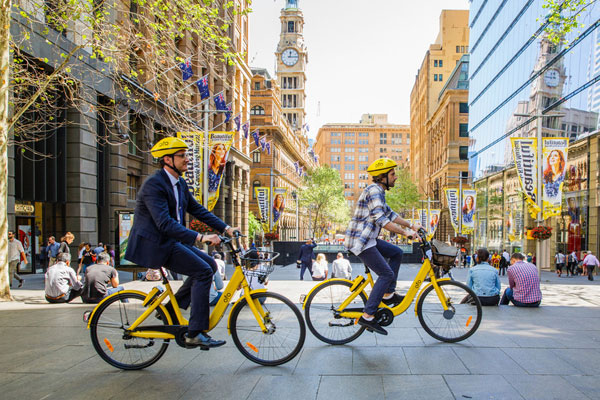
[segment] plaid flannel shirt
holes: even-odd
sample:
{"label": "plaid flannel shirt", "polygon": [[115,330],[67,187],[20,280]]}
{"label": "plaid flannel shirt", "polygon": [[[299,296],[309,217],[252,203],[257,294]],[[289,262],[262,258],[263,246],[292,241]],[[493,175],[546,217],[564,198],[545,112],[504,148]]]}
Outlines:
{"label": "plaid flannel shirt", "polygon": [[377,184],[373,183],[363,190],[360,196],[352,219],[346,232],[345,241],[345,247],[357,256],[365,250],[376,245],[376,240],[382,227],[388,223],[395,220],[398,216],[386,203],[385,198],[385,191]]}
{"label": "plaid flannel shirt", "polygon": [[542,293],[540,287],[540,282],[537,267],[534,265],[520,260],[507,269],[509,287],[513,289],[513,295],[514,299],[522,303],[533,303],[542,300]]}

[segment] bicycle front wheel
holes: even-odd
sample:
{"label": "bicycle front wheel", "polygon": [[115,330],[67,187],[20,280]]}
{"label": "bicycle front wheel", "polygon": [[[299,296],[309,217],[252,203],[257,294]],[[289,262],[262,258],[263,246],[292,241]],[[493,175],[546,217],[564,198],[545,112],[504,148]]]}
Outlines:
{"label": "bicycle front wheel", "polygon": [[[448,309],[444,310],[433,285],[428,286],[422,294],[417,305],[418,318],[425,331],[435,339],[446,342],[459,342],[471,336],[478,328],[482,319],[482,308],[478,298],[468,286],[456,281],[440,281],[438,284],[446,299]],[[472,297],[468,301],[464,302],[468,297]]]}
{"label": "bicycle front wheel", "polygon": [[[343,318],[338,316],[336,311],[343,302],[351,295],[350,289],[352,282],[331,280],[325,282],[315,289],[309,296],[306,301],[305,308],[305,316],[309,330],[319,339],[327,344],[338,345],[349,343],[359,337],[364,332],[365,327],[358,325],[354,318]],[[365,293],[361,292],[345,309],[345,311],[358,311],[363,312],[367,299]]]}
{"label": "bicycle front wheel", "polygon": [[232,310],[230,326],[232,338],[239,351],[247,358],[256,363],[267,366],[274,366],[283,364],[294,358],[301,350],[305,340],[306,330],[301,313],[291,300],[277,293],[265,292],[251,294],[252,299],[258,299],[265,314],[262,321],[268,331],[263,332],[245,298]]}
{"label": "bicycle front wheel", "polygon": [[[158,339],[140,338],[128,336],[126,331],[132,323],[148,308],[142,305],[145,298],[143,294],[128,292],[120,292],[118,294],[99,305],[92,317],[90,324],[91,339],[94,347],[100,357],[113,366],[126,370],[134,370],[146,368],[159,360],[168,348],[169,339]],[[167,318],[162,309],[157,308],[156,313],[147,317],[139,327],[143,328],[150,325],[166,325]],[[157,314],[161,316],[161,321],[156,318]]]}

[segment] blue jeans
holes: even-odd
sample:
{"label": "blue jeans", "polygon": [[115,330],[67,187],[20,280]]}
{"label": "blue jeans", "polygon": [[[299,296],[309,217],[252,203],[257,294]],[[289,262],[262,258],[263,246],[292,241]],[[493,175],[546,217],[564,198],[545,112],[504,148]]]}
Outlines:
{"label": "blue jeans", "polygon": [[505,289],[504,293],[500,302],[500,305],[509,305],[509,302],[512,302],[515,306],[520,307],[537,307],[541,304],[541,300],[533,303],[523,303],[518,301],[514,299],[513,290],[510,288],[506,288],[508,289]]}
{"label": "blue jeans", "polygon": [[[378,277],[365,306],[364,312],[369,315],[373,315],[379,307],[385,293],[392,293],[395,291],[397,278],[399,269],[402,259],[403,251],[398,247],[382,240],[377,239],[377,245],[363,251],[358,256],[366,266],[378,275]],[[389,258],[389,264],[385,261]]]}
{"label": "blue jeans", "polygon": [[120,285],[115,288],[109,288],[108,287],[107,292],[105,297],[109,296],[119,291],[125,290],[124,289],[124,287]]}

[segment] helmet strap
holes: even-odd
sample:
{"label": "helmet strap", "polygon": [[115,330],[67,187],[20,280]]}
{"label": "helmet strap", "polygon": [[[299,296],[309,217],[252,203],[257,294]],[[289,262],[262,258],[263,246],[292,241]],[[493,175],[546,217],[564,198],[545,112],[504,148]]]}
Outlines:
{"label": "helmet strap", "polygon": [[164,165],[172,170],[178,174],[178,176],[182,176],[182,175],[181,171],[174,166],[174,154],[170,154],[172,155],[168,155],[168,157],[171,157],[172,163],[173,164],[172,166],[167,164],[168,163],[164,163]]}

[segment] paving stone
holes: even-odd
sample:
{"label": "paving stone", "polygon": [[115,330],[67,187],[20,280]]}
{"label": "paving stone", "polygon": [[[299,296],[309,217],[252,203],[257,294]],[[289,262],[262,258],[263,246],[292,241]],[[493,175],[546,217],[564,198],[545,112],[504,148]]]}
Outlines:
{"label": "paving stone", "polygon": [[522,375],[507,377],[506,378],[514,388],[518,390],[523,397],[528,400],[560,400],[567,399],[571,400],[586,399],[588,397],[575,387],[559,376],[546,376],[522,374]]}
{"label": "paving stone", "polygon": [[314,348],[305,348],[302,352],[294,371],[294,375],[348,375],[352,374],[353,366],[353,348],[348,346],[325,346]]}
{"label": "paving stone", "polygon": [[383,375],[383,381],[384,391],[387,399],[400,399],[423,400],[434,399],[438,400],[455,399],[445,381],[441,375]]}
{"label": "paving stone", "polygon": [[565,361],[574,366],[578,369],[581,370],[583,375],[593,374],[600,370],[600,352],[595,349],[553,349],[552,352]]}
{"label": "paving stone", "polygon": [[524,399],[517,390],[501,375],[445,375],[444,378],[456,399],[491,400],[500,400],[504,399],[509,400]]}
{"label": "paving stone", "polygon": [[500,349],[496,348],[461,348],[455,347],[453,350],[466,366],[470,373],[484,375],[488,374],[495,375],[503,375],[524,374],[525,372],[520,366]]}
{"label": "paving stone", "polygon": [[[187,391],[178,400],[195,400],[199,399],[208,400],[239,399],[246,399],[255,388],[260,379],[260,375],[244,375],[240,376],[224,375],[217,374],[217,375],[210,374],[201,376],[193,385],[189,386]],[[270,388],[260,386],[259,390],[264,393],[266,398]]]}
{"label": "paving stone", "polygon": [[507,354],[524,369],[530,374],[539,374],[560,375],[564,374],[569,375],[581,375],[583,371],[581,371],[559,357],[549,349],[535,349],[511,348],[503,350]]}
{"label": "paving stone", "polygon": [[262,376],[250,394],[247,400],[264,400],[268,392],[268,398],[277,399],[293,400],[297,399],[299,400],[312,399],[316,398],[321,377],[315,376],[301,375],[303,376]]}
{"label": "paving stone", "polygon": [[592,399],[600,399],[600,381],[596,371],[596,375],[592,376],[584,376],[578,375],[564,376],[563,379],[570,383],[574,387],[581,392],[585,394]]}
{"label": "paving stone", "polygon": [[403,351],[402,347],[362,347],[353,349],[352,370],[353,374],[410,374],[410,370]]}
{"label": "paving stone", "polygon": [[450,347],[436,347],[430,346],[428,347],[420,347],[404,348],[404,352],[410,369],[410,374],[468,374],[469,372],[460,359]]}
{"label": "paving stone", "polygon": [[374,335],[378,346],[423,346],[424,344],[423,340],[415,328],[395,328],[385,327],[389,334],[387,335]]}
{"label": "paving stone", "polygon": [[383,384],[381,376],[370,376],[354,375],[352,376],[322,376],[320,384],[316,400],[346,399],[367,400],[385,400]]}

